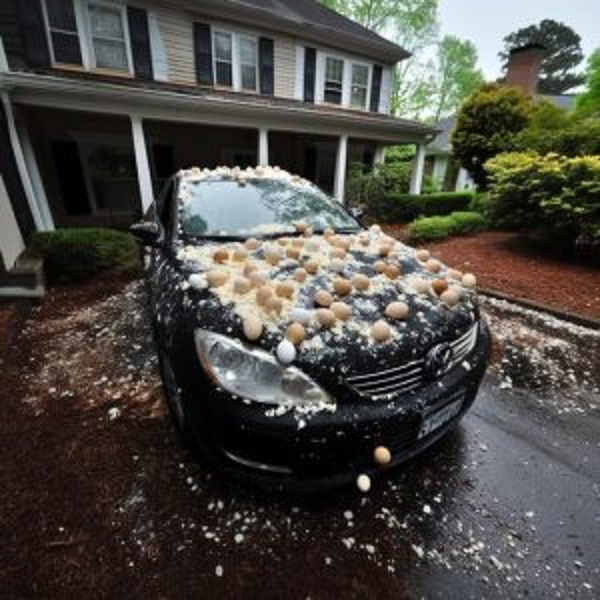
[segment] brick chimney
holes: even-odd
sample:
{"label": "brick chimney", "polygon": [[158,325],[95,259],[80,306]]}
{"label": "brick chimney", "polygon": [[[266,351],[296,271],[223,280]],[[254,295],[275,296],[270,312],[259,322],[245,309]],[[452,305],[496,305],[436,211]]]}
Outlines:
{"label": "brick chimney", "polygon": [[545,50],[544,46],[537,44],[529,44],[510,51],[508,60],[506,78],[506,84],[515,86],[520,88],[530,95],[536,94],[541,63],[545,55]]}

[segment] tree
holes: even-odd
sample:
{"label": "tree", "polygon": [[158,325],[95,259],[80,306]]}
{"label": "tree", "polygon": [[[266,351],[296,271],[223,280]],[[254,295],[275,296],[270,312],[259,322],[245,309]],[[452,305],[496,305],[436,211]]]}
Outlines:
{"label": "tree", "polygon": [[445,36],[440,43],[438,49],[438,80],[435,91],[436,105],[433,122],[438,122],[440,118],[452,114],[464,99],[468,97],[472,92],[483,84],[484,79],[481,71],[476,68],[477,60],[477,52],[475,46],[469,41],[464,41],[454,36]]}
{"label": "tree", "polygon": [[506,70],[510,51],[529,44],[540,44],[546,49],[546,55],[542,62],[538,87],[538,92],[546,94],[561,94],[584,82],[583,74],[574,71],[583,59],[580,36],[565,24],[549,19],[544,19],[537,25],[532,25],[518,30],[504,37],[504,50],[498,54],[504,62],[502,69]]}
{"label": "tree", "polygon": [[593,117],[600,118],[600,47],[591,54],[588,60],[588,64],[586,72],[586,90],[577,98],[576,111],[577,116],[588,117]]}
{"label": "tree", "polygon": [[528,126],[533,108],[533,102],[524,92],[517,88],[493,83],[483,85],[470,96],[462,105],[457,116],[456,126],[451,137],[453,151],[460,163],[470,174],[480,189],[486,190],[488,181],[484,166],[487,160],[502,152],[511,151],[514,147],[516,134]]}

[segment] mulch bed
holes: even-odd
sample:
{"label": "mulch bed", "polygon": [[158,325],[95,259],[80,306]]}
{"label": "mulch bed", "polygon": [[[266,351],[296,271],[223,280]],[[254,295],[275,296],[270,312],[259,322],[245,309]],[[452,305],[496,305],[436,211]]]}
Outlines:
{"label": "mulch bed", "polygon": [[[434,255],[455,268],[476,273],[480,287],[496,291],[515,297],[540,303],[559,310],[564,310],[595,318],[600,318],[600,269],[590,261],[586,262],[552,252],[554,250],[526,240],[511,232],[489,231],[470,236],[456,237],[425,245]],[[392,235],[402,237],[402,226],[391,226],[385,230]]]}

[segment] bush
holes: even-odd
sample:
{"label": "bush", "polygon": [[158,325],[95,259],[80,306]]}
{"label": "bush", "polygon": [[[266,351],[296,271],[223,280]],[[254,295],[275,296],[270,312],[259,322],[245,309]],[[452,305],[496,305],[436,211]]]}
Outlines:
{"label": "bush", "polygon": [[378,220],[387,223],[397,223],[408,222],[423,216],[432,216],[447,215],[456,211],[467,210],[474,197],[473,192],[439,192],[441,193],[425,194],[419,195],[390,193],[385,196],[379,208]]}
{"label": "bush", "polygon": [[486,220],[484,216],[477,212],[455,212],[449,215],[420,218],[411,223],[409,227],[409,233],[411,240],[418,241],[429,241],[442,239],[454,235],[463,235],[484,229],[486,225]]}
{"label": "bush", "polygon": [[600,244],[600,156],[591,156],[570,158],[554,154],[540,155],[534,152],[522,153],[509,153],[497,156],[486,164],[491,183],[489,216],[493,224],[514,229],[526,229],[570,246],[579,241],[595,245]]}
{"label": "bush", "polygon": [[140,267],[139,250],[133,237],[128,234],[110,229],[91,228],[79,229],[75,228],[44,232],[38,232],[32,235],[28,249],[30,254],[44,259],[44,266],[46,275],[50,281],[62,282],[77,281],[88,278],[100,271],[114,268],[122,272],[135,273]]}
{"label": "bush", "polygon": [[489,194],[485,192],[474,194],[473,198],[470,203],[468,207],[468,211],[475,212],[479,213],[485,217],[487,216],[489,208]]}
{"label": "bush", "polygon": [[519,134],[515,140],[515,149],[525,152],[534,151],[540,154],[545,154],[553,152],[570,157],[590,155],[600,155],[600,119],[580,119],[572,118],[561,128],[530,127]]}

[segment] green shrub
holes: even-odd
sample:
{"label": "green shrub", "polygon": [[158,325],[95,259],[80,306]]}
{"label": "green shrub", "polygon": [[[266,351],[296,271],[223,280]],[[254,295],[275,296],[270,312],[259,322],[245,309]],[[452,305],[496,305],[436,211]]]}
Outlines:
{"label": "green shrub", "polygon": [[480,193],[475,193],[468,207],[468,211],[473,212],[479,213],[485,217],[487,216],[489,208],[489,194],[485,192]]}
{"label": "green shrub", "polygon": [[486,164],[491,181],[489,216],[492,223],[499,226],[536,232],[553,239],[558,243],[572,245],[579,241],[600,245],[600,156],[590,156],[570,158],[554,154],[540,155],[534,152],[523,153],[509,153],[497,156]]}
{"label": "green shrub", "polygon": [[467,210],[474,197],[473,192],[441,192],[437,193],[417,195],[390,193],[385,196],[379,208],[378,220],[387,223],[397,223],[408,222],[422,216],[432,216],[447,215],[456,211]]}
{"label": "green shrub", "polygon": [[30,254],[43,258],[46,275],[50,282],[61,282],[78,281],[88,278],[100,271],[113,268],[123,272],[134,273],[140,268],[139,250],[135,241],[129,234],[109,229],[91,228],[59,229],[55,231],[33,233],[28,249]]}
{"label": "green shrub", "polygon": [[463,235],[484,229],[486,225],[486,220],[483,215],[477,212],[472,212],[460,211],[444,216],[439,216],[420,218],[411,223],[409,227],[409,233],[411,240],[418,241],[426,241],[439,240],[454,235]]}
{"label": "green shrub", "polygon": [[515,149],[525,152],[534,151],[540,154],[545,154],[553,152],[570,157],[590,155],[600,155],[600,119],[580,119],[572,118],[563,127],[559,128],[529,127],[515,137]]}

